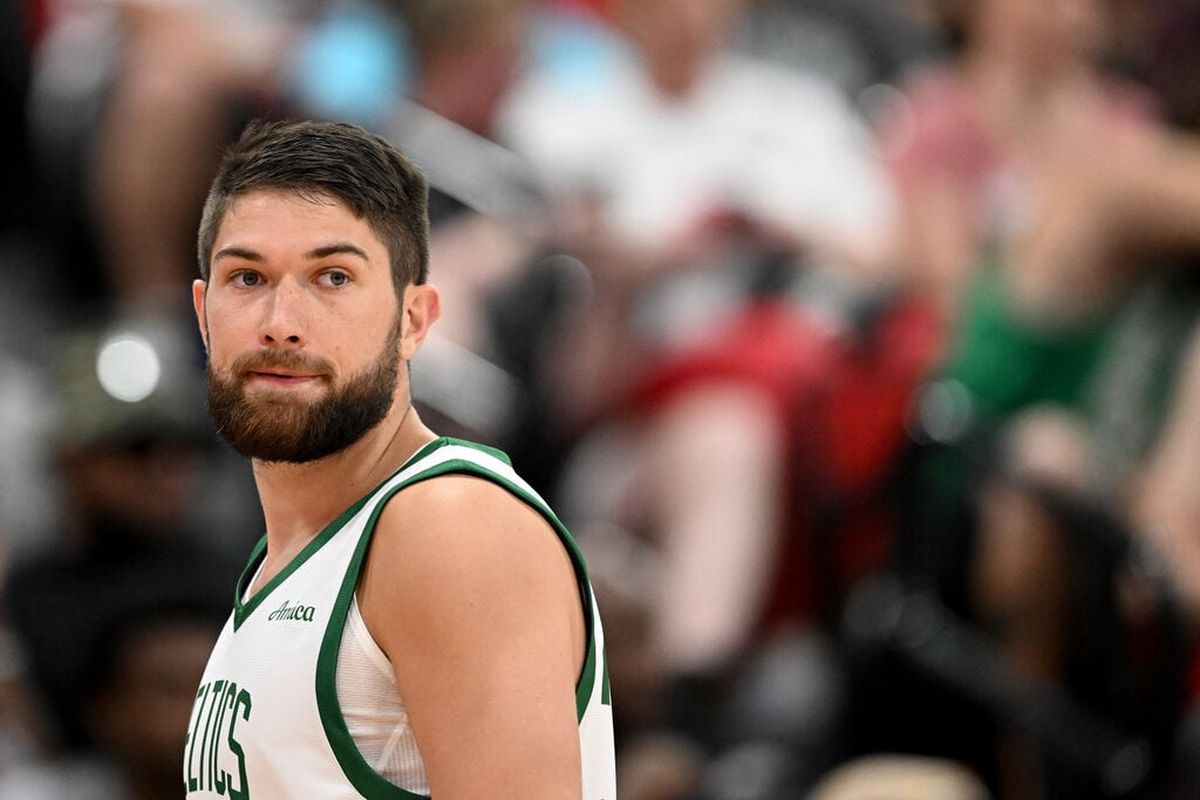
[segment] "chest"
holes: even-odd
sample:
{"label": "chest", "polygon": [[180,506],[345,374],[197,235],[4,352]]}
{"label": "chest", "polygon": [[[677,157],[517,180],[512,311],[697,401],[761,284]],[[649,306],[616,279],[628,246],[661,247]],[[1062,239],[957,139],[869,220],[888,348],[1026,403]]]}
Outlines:
{"label": "chest", "polygon": [[[353,531],[344,531],[300,564],[275,576],[246,601],[237,605],[216,643],[195,698],[184,758],[186,787],[198,797],[249,798],[248,788],[283,787],[290,781],[289,773],[314,773],[308,778],[319,783],[322,770],[338,775],[323,731],[322,714],[316,687],[319,669],[334,669],[341,626],[330,625],[351,557]],[[333,648],[328,668],[322,665],[322,651]]]}

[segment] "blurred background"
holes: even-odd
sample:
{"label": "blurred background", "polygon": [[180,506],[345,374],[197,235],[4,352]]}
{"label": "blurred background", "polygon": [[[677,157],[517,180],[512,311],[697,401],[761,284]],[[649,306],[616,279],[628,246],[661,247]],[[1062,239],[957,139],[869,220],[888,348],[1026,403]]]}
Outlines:
{"label": "blurred background", "polygon": [[352,120],[389,138],[423,167],[433,185],[431,271],[447,312],[412,370],[418,405],[435,429],[502,447],[575,532],[588,556],[609,639],[621,800],[1178,798],[1200,796],[1200,665],[1194,648],[1200,605],[1200,11],[1198,0],[2,0],[0,10],[3,169],[0,209],[0,798],[178,798],[186,720],[208,649],[228,611],[234,577],[263,528],[248,465],[216,443],[203,408],[203,355],[188,302],[200,208],[222,149],[252,117]]}

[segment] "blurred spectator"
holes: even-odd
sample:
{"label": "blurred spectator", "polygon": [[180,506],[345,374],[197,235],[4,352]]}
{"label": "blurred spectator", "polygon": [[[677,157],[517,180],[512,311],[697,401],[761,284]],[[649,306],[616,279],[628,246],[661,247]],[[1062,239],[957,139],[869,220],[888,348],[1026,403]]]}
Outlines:
{"label": "blurred spectator", "polygon": [[[860,338],[850,308],[892,282],[878,256],[890,223],[890,197],[861,122],[834,84],[728,49],[745,4],[717,0],[697,3],[601,3],[599,17],[570,13],[544,20],[532,73],[516,90],[503,119],[503,138],[538,165],[560,207],[562,241],[592,269],[588,304],[545,341],[543,382],[552,389],[540,420],[584,441],[573,453],[564,490],[575,527],[596,551],[594,572],[627,623],[613,641],[629,637],[630,662],[613,655],[614,683],[631,695],[622,717],[626,796],[724,797],[743,770],[758,770],[755,785],[740,788],[745,797],[795,796],[833,756],[842,697],[833,651],[820,629],[844,585],[880,562],[880,543],[824,559],[821,502],[844,488],[865,541],[875,538],[880,518],[869,497],[899,443],[905,396],[928,361],[930,334],[923,315],[882,302]],[[624,556],[628,536],[644,538],[654,558]],[[824,308],[812,298],[814,284],[827,287]]]}
{"label": "blurred spectator", "polygon": [[[189,717],[199,679],[225,614],[224,606],[199,597],[187,599],[178,591],[166,593],[160,589],[144,589],[124,607],[110,608],[93,632],[79,676],[81,711],[90,747],[75,754],[54,757],[11,770],[0,778],[0,795],[34,800],[163,800],[179,796]],[[164,564],[145,562],[147,568],[162,568]]]}
{"label": "blurred spectator", "polygon": [[30,677],[48,709],[56,746],[74,749],[88,742],[84,697],[91,651],[110,616],[146,591],[163,591],[162,598],[214,598],[223,606],[237,569],[223,548],[228,533],[197,530],[204,447],[211,434],[203,413],[198,376],[181,342],[171,337],[169,328],[142,323],[80,334],[69,340],[58,363],[59,413],[54,442],[63,501],[62,529],[50,540],[12,565],[4,586],[6,616],[28,659]]}
{"label": "blurred spectator", "polygon": [[[901,200],[897,256],[912,278],[940,302],[952,319],[995,304],[1017,324],[1057,331],[1085,326],[1104,312],[1131,278],[1129,251],[1195,245],[1195,228],[1187,222],[1196,211],[1197,146],[1153,122],[1153,102],[1145,92],[1107,77],[1097,66],[1109,31],[1103,6],[1095,0],[1019,3],[982,2],[958,7],[965,37],[962,52],[955,62],[916,75],[884,130],[882,149],[890,157]],[[987,262],[992,277],[979,280],[981,262]]]}
{"label": "blurred spectator", "polygon": [[837,258],[869,254],[888,212],[888,194],[869,156],[865,131],[833,87],[822,81],[733,52],[727,45],[746,5],[739,0],[646,4],[616,0],[602,4],[604,17],[570,15],[544,23],[544,38],[535,42],[533,71],[515,90],[502,118],[501,137],[538,166],[550,187],[566,198],[597,197],[604,232],[656,259],[687,258],[686,245],[701,249],[706,223],[725,211],[780,230],[808,247],[830,247]]}
{"label": "blurred spectator", "polygon": [[[1100,65],[1112,42],[1111,6],[1090,0],[1047,3],[991,2],[952,5],[963,39],[958,59],[915,76],[884,130],[883,150],[890,158],[901,201],[898,259],[915,286],[937,303],[951,330],[941,382],[928,396],[932,439],[959,443],[958,454],[928,461],[913,506],[928,510],[913,527],[927,556],[920,579],[932,579],[951,596],[965,582],[970,612],[994,634],[1018,680],[1061,688],[1067,697],[1154,748],[1133,783],[1161,791],[1179,696],[1181,633],[1163,586],[1147,575],[1137,544],[1130,547],[1128,509],[1122,501],[1157,435],[1162,403],[1156,400],[1195,316],[1193,279],[1159,269],[1165,256],[1200,246],[1193,220],[1200,209],[1200,144],[1158,122],[1150,94],[1105,72]],[[994,709],[1003,722],[996,762],[1003,796],[1088,796],[1116,790],[1103,770],[1060,741],[1051,747],[1041,732]],[[982,447],[989,440],[999,444],[996,454]]]}
{"label": "blurred spectator", "polygon": [[[539,357],[553,390],[543,414],[557,430],[576,431],[625,402],[647,360],[720,328],[761,281],[788,282],[797,252],[843,277],[868,283],[879,280],[881,246],[891,203],[884,179],[873,160],[865,129],[834,86],[733,51],[728,44],[746,8],[740,0],[710,0],[648,4],[616,1],[597,4],[598,12],[572,10],[542,15],[533,41],[530,68],[502,111],[499,138],[531,161],[547,185],[557,216],[558,245],[588,264],[591,279],[585,313],[573,315]],[[767,267],[759,256],[766,250],[784,254]]]}
{"label": "blurred spectator", "polygon": [[118,3],[118,48],[113,54],[108,88],[93,139],[94,152],[87,199],[98,240],[100,258],[115,298],[135,307],[176,309],[182,302],[179,290],[195,274],[192,242],[200,207],[222,143],[235,129],[238,110],[262,87],[281,57],[286,22],[265,16],[254,4],[171,4],[135,1]]}
{"label": "blurred spectator", "polygon": [[266,87],[286,43],[290,19],[260,3],[165,3],[152,0],[76,3],[49,0],[28,4],[41,10],[39,34],[35,41],[28,121],[37,184],[38,229],[47,246],[41,263],[43,280],[55,289],[50,310],[65,317],[80,310],[92,314],[110,300],[131,309],[187,310],[180,288],[194,275],[194,232],[204,191],[222,144],[236,126],[240,109]]}
{"label": "blurred spectator", "polygon": [[[1025,3],[953,5],[962,33],[962,52],[955,61],[917,74],[883,129],[883,151],[889,156],[900,201],[895,255],[904,280],[937,305],[949,328],[941,376],[950,395],[979,430],[994,430],[1026,408],[1047,402],[1084,413],[1097,413],[1098,374],[1116,357],[1122,318],[1139,313],[1130,302],[1144,292],[1154,259],[1200,244],[1192,219],[1200,209],[1200,144],[1156,122],[1147,92],[1109,77],[1098,65],[1109,35],[1107,8],[1094,0]],[[940,494],[928,505],[959,506],[966,472],[941,468],[941,476],[923,490]],[[1133,327],[1155,328],[1154,312],[1142,314]],[[1169,338],[1170,330],[1160,325],[1159,339]]]}

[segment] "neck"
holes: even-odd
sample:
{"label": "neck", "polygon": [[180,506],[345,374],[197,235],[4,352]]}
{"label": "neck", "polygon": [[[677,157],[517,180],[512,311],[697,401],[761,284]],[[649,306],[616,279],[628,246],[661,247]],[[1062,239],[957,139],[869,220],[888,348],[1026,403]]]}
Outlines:
{"label": "neck", "polygon": [[410,404],[398,400],[382,422],[345,450],[311,463],[295,464],[253,461],[253,471],[263,509],[268,539],[268,552],[284,555],[297,551],[340,513],[395,472],[412,454],[437,436],[422,423]]}

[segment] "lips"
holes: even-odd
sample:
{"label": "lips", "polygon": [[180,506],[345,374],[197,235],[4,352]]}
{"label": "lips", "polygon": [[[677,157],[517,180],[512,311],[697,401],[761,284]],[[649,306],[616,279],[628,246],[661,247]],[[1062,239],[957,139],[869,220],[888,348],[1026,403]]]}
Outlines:
{"label": "lips", "polygon": [[280,352],[272,353],[256,352],[236,359],[229,370],[232,375],[242,382],[281,387],[305,385],[317,381],[326,381],[334,372],[333,365],[325,359],[293,352]]}
{"label": "lips", "polygon": [[319,377],[315,374],[268,370],[254,370],[249,372],[249,375],[257,377],[263,377],[279,379],[306,379]]}
{"label": "lips", "polygon": [[247,380],[259,380],[267,382],[288,385],[298,384],[318,379],[320,375],[304,373],[296,373],[280,371],[270,371],[254,370],[248,372],[246,376]]}

